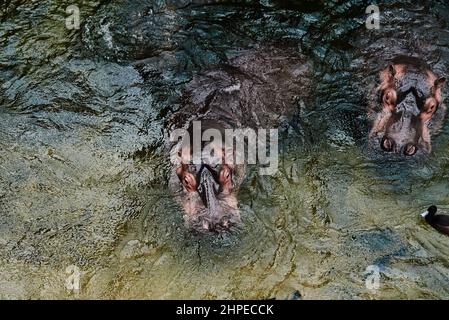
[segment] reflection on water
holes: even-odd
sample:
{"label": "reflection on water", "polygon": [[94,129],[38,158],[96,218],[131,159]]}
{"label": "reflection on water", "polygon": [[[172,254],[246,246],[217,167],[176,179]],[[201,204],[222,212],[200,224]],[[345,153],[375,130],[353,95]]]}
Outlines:
{"label": "reflection on water", "polygon": [[[407,1],[394,4],[379,3],[382,11],[381,30],[365,30],[365,1],[350,1],[340,5],[328,2],[306,2],[302,5],[248,1],[239,6],[225,1],[214,6],[158,1],[80,2],[82,30],[66,30],[63,17],[68,1],[49,2],[14,1],[1,10],[0,131],[0,298],[290,298],[297,289],[305,299],[447,298],[449,289],[448,239],[420,221],[417,215],[432,203],[449,212],[448,155],[448,124],[433,140],[433,151],[427,160],[389,159],[368,148],[366,138],[370,125],[365,112],[379,71],[388,59],[400,53],[413,53],[424,58],[438,74],[447,74],[449,59],[448,8],[444,1],[419,4]],[[238,49],[276,41],[295,47],[314,61],[314,94],[300,106],[294,120],[282,128],[280,170],[274,177],[260,177],[255,169],[249,172],[239,192],[243,226],[233,234],[195,236],[184,229],[181,211],[168,190],[169,163],[165,156],[164,123],[179,107],[183,86],[195,74],[223,61]],[[66,267],[73,264],[81,270],[79,293],[66,289]],[[380,289],[368,290],[365,284],[367,266],[379,267]]]}

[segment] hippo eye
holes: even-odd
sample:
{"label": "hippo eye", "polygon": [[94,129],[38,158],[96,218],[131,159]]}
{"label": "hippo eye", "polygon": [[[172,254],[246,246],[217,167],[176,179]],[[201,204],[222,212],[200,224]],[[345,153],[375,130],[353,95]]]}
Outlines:
{"label": "hippo eye", "polygon": [[233,186],[231,178],[232,173],[231,169],[227,166],[225,164],[219,174],[219,179],[220,187],[219,191],[222,192],[228,193],[232,191]]}
{"label": "hippo eye", "polygon": [[434,113],[437,107],[437,103],[436,103],[435,99],[431,98],[427,100],[426,105],[425,111],[427,114],[431,114]]}
{"label": "hippo eye", "polygon": [[412,156],[416,153],[417,149],[415,145],[411,144],[409,144],[405,147],[404,152],[404,154],[407,156]]}
{"label": "hippo eye", "polygon": [[430,97],[428,98],[427,98],[420,109],[421,110],[420,117],[423,121],[427,121],[431,119],[434,113],[435,113],[439,106],[438,102],[434,97]]}
{"label": "hippo eye", "polygon": [[383,102],[388,105],[393,105],[396,101],[396,94],[394,90],[389,90],[385,92],[383,96]]}
{"label": "hippo eye", "polygon": [[181,173],[179,177],[182,183],[188,192],[192,192],[196,190],[196,181],[193,175],[190,173],[186,171],[185,171]]}
{"label": "hippo eye", "polygon": [[384,151],[389,152],[393,150],[394,144],[393,140],[392,140],[387,137],[382,138],[381,147]]}
{"label": "hippo eye", "polygon": [[220,171],[219,178],[220,182],[222,183],[226,183],[230,178],[231,171],[230,170],[228,167],[222,167],[224,168]]}

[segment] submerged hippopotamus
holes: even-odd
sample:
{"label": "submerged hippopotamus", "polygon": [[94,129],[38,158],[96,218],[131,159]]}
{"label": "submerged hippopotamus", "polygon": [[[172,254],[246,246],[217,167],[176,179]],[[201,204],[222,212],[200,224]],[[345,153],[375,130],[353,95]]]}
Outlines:
{"label": "submerged hippopotamus", "polygon": [[433,73],[427,64],[420,59],[414,57],[400,56],[393,59],[389,65],[380,73],[380,85],[378,89],[378,94],[380,107],[377,111],[377,115],[370,133],[371,142],[380,147],[383,151],[410,156],[418,154],[428,154],[431,150],[431,134],[438,130],[442,125],[446,109],[443,104],[442,89],[446,81],[445,77],[439,77]]}
{"label": "submerged hippopotamus", "polygon": [[[302,96],[307,95],[309,65],[304,58],[293,50],[278,48],[263,48],[243,51],[231,58],[228,64],[219,66],[193,78],[186,86],[181,109],[169,121],[169,129],[177,134],[172,135],[170,150],[172,164],[171,189],[184,211],[184,216],[187,227],[200,232],[227,230],[240,222],[240,216],[237,198],[237,192],[243,180],[250,155],[249,146],[257,129],[275,129],[284,121],[288,121],[293,115]],[[233,143],[239,139],[248,149],[241,150]],[[230,145],[227,139],[229,129],[233,134]],[[277,143],[275,151],[270,148],[270,156],[277,156]],[[258,161],[262,158],[259,152]],[[239,157],[245,161],[237,161]]]}

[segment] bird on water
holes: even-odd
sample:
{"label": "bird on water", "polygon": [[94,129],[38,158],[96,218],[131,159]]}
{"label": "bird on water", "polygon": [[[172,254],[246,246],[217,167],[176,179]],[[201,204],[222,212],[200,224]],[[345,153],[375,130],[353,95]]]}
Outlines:
{"label": "bird on water", "polygon": [[438,210],[436,206],[432,204],[426,211],[421,214],[421,217],[424,218],[427,223],[440,232],[444,234],[449,235],[449,215],[437,214],[436,214]]}

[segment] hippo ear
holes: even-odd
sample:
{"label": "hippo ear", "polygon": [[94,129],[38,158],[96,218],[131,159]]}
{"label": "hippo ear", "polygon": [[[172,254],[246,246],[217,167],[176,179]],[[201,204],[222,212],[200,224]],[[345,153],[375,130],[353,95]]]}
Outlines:
{"label": "hippo ear", "polygon": [[435,87],[440,89],[444,86],[446,82],[446,78],[445,77],[441,77],[437,79],[436,79],[434,83],[434,85]]}
{"label": "hippo ear", "polygon": [[390,74],[391,77],[394,77],[396,74],[396,70],[393,64],[390,64],[388,68],[388,70]]}

